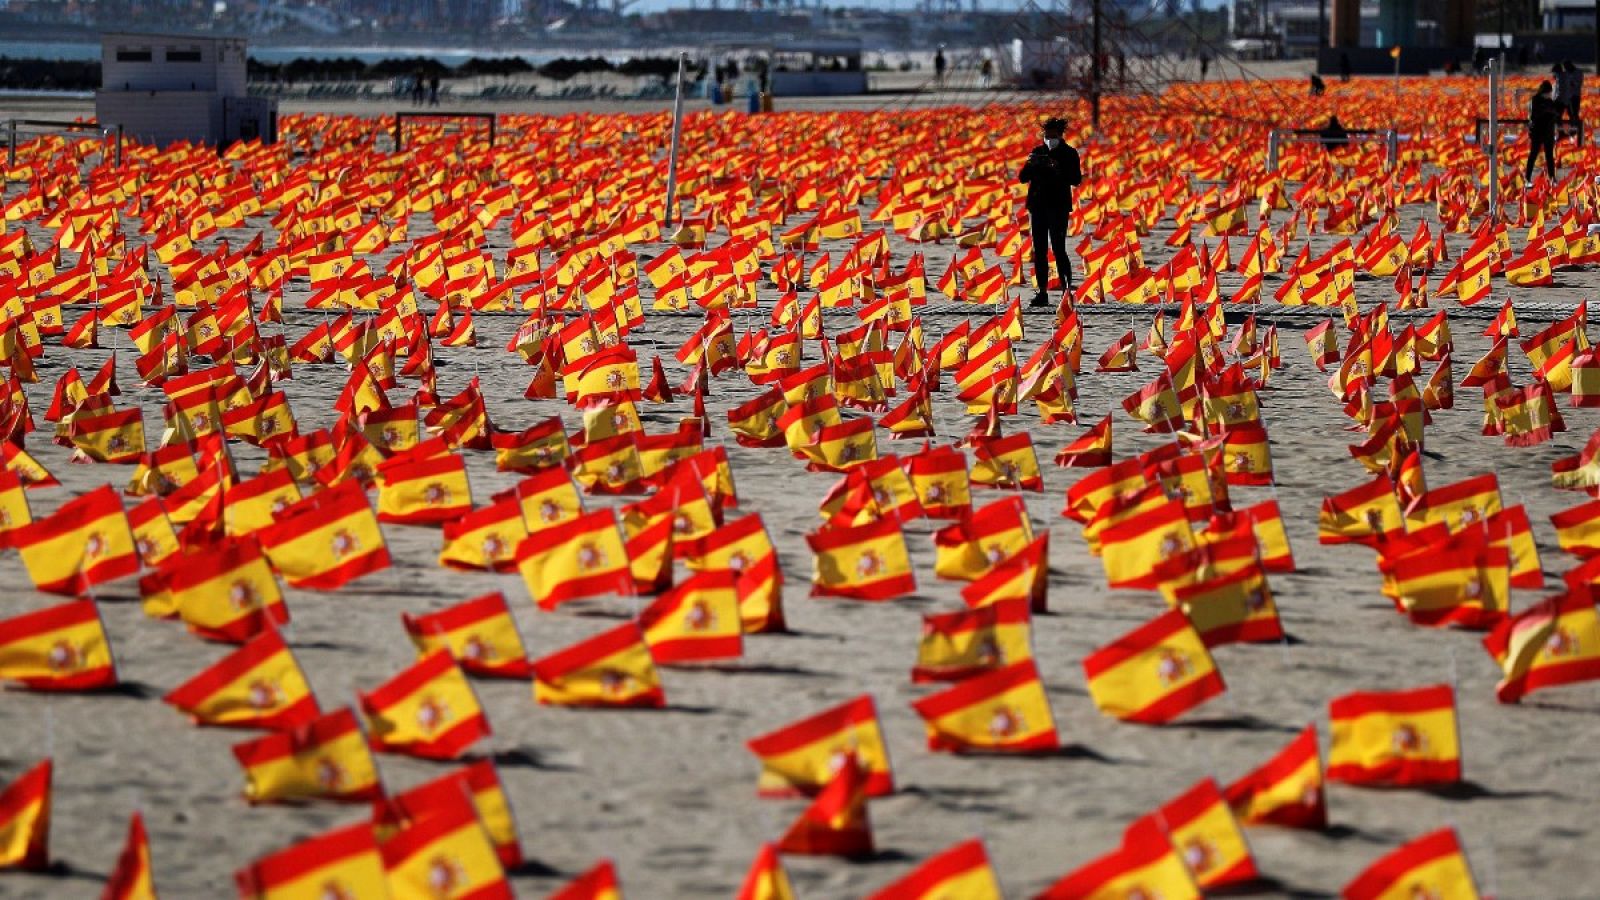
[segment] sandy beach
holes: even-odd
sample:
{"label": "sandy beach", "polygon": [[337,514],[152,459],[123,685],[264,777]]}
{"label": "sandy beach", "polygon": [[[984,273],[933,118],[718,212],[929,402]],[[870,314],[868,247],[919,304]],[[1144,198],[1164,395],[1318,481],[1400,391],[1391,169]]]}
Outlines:
{"label": "sandy beach", "polygon": [[[474,749],[497,760],[529,863],[512,875],[520,896],[543,896],[602,857],[613,858],[628,897],[733,897],[759,845],[780,835],[805,802],[757,798],[747,739],[866,692],[876,698],[899,790],[869,805],[879,855],[869,861],[784,857],[799,897],[857,898],[907,872],[925,857],[968,837],[983,837],[1008,896],[1028,897],[1117,844],[1127,823],[1209,775],[1225,785],[1264,762],[1308,723],[1317,723],[1326,748],[1328,700],[1349,692],[1448,683],[1456,687],[1465,782],[1439,791],[1328,787],[1329,831],[1247,828],[1267,896],[1330,897],[1374,859],[1420,833],[1454,825],[1485,895],[1540,900],[1594,896],[1599,877],[1600,684],[1577,684],[1504,706],[1493,695],[1500,673],[1474,633],[1413,627],[1382,596],[1371,549],[1317,544],[1317,511],[1323,497],[1367,480],[1345,446],[1361,441],[1304,349],[1302,329],[1329,314],[1267,305],[1254,310],[1260,327],[1280,321],[1283,364],[1262,396],[1277,486],[1233,489],[1234,506],[1278,500],[1298,570],[1270,577],[1289,642],[1216,648],[1228,692],[1164,728],[1125,724],[1099,714],[1086,692],[1082,658],[1166,608],[1156,592],[1111,590],[1075,524],[1060,516],[1064,491],[1088,470],[1056,469],[1049,459],[1109,410],[1116,410],[1116,458],[1158,446],[1119,410],[1120,399],[1147,383],[1152,372],[1093,374],[1093,358],[1130,328],[1143,340],[1154,310],[1116,305],[1087,309],[1077,425],[1040,426],[1029,408],[1004,426],[1032,432],[1045,490],[1022,494],[1036,528],[1050,530],[1049,613],[1034,620],[1033,646],[1065,750],[1036,758],[970,757],[930,752],[912,701],[933,691],[910,682],[922,614],[960,609],[959,584],[935,579],[931,521],[905,527],[919,587],[915,596],[879,604],[807,597],[818,502],[839,476],[807,472],[786,450],[737,447],[728,432],[726,412],[758,391],[737,372],[713,382],[707,409],[735,473],[741,515],[759,513],[778,545],[789,634],[748,636],[743,660],[722,667],[663,670],[668,707],[659,711],[578,710],[536,706],[526,681],[474,680],[495,734]],[[368,814],[363,806],[249,807],[230,747],[253,733],[194,727],[159,697],[228,651],[143,615],[132,578],[96,591],[124,688],[99,695],[0,693],[0,783],[47,755],[55,760],[50,874],[0,873],[0,897],[96,898],[135,808],[145,813],[157,888],[164,897],[230,897],[233,871],[263,854]],[[330,594],[284,588],[293,621],[286,634],[325,711],[348,703],[415,660],[400,619],[494,590],[505,592],[530,655],[536,658],[626,620],[639,601],[613,598],[539,612],[518,576],[453,572],[434,565],[441,538],[436,528],[385,525],[394,565]],[[1455,409],[1436,412],[1427,431],[1426,477],[1432,487],[1493,471],[1507,504],[1525,504],[1551,588],[1576,561],[1560,552],[1548,516],[1585,498],[1550,487],[1550,462],[1576,452],[1600,423],[1600,410],[1561,408],[1569,430],[1544,445],[1520,450],[1483,435],[1479,392],[1459,389]],[[562,400],[523,400],[530,370],[503,349],[520,316],[477,316],[478,349],[437,347],[440,397],[480,377],[494,423],[511,431],[556,414],[573,430],[582,418]],[[1465,311],[1449,300],[1457,380],[1491,345],[1479,332],[1509,295],[1528,334],[1594,295],[1600,276],[1592,269],[1559,271],[1555,287],[1517,288],[1495,281],[1495,300]],[[36,518],[105,481],[121,489],[132,468],[76,464],[41,431],[26,446],[63,484],[28,494]],[[297,366],[286,390],[302,432],[331,425],[344,365]],[[686,373],[671,354],[699,323],[697,316],[656,314],[629,341],[644,361],[659,353],[675,383]],[[36,416],[48,406],[55,380],[72,364],[87,377],[114,351],[49,349],[27,394]],[[33,590],[16,552],[0,553],[1,617],[57,602]],[[127,336],[118,336],[119,406],[139,404],[154,443],[163,395],[137,383]],[[379,753],[383,781],[394,791],[434,778],[450,766]],[[491,453],[465,452],[473,496],[480,504],[520,479],[495,470]],[[993,310],[934,301],[923,312],[930,345],[946,330]],[[285,295],[285,337],[292,343],[324,318],[303,308],[309,288],[297,281]],[[892,236],[895,267],[922,251],[931,281],[950,261],[952,243],[914,245]],[[934,404],[938,440],[953,441],[972,427],[948,389]],[[88,104],[5,101],[0,117],[92,115]],[[666,432],[692,411],[689,399],[640,406],[647,432]],[[1150,267],[1169,259],[1170,219],[1142,241]],[[1356,294],[1364,309],[1393,296],[1388,279],[1359,278]],[[388,106],[312,103],[283,110],[373,116]],[[1048,316],[1027,315],[1019,359],[1050,334]],[[1402,207],[1400,233],[1437,221],[1431,204]],[[763,324],[777,293],[763,284],[761,311],[734,313],[738,330]],[[257,472],[265,454],[235,444],[241,474]],[[512,242],[503,222],[487,236],[499,259]],[[879,453],[914,452],[921,442],[891,442],[879,431]],[[1512,380],[1527,383],[1529,362],[1512,349]],[[844,310],[827,315],[830,335],[855,323]],[[1548,592],[1517,590],[1511,608],[1520,610]],[[238,247],[264,225],[221,233]],[[1338,235],[1310,235],[1313,254],[1332,247]],[[585,497],[591,509],[635,499]],[[1463,252],[1471,235],[1449,235],[1451,252]],[[1241,283],[1232,273],[1220,277],[1225,298]],[[560,115],[569,109],[549,103],[527,111]],[[980,503],[1001,494],[974,489]]]}

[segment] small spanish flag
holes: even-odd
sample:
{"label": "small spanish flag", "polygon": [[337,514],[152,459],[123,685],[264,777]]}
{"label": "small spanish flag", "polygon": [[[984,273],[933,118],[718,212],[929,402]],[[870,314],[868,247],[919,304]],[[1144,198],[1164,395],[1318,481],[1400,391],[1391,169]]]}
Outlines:
{"label": "small spanish flag", "polygon": [[976,438],[973,443],[975,459],[969,478],[972,485],[1038,492],[1043,491],[1043,482],[1031,436],[1027,431],[1021,431],[1010,435]]}
{"label": "small spanish flag", "polygon": [[697,573],[657,599],[638,613],[638,622],[655,663],[662,665],[687,662],[737,658],[743,654],[742,625],[736,574],[730,570],[712,570]]}
{"label": "small spanish flag", "polygon": [[627,706],[660,707],[665,705],[665,697],[649,649],[637,624],[629,622],[533,662],[535,700],[544,705],[579,706]]}
{"label": "small spanish flag", "polygon": [[1588,585],[1578,585],[1563,595],[1546,599],[1500,623],[1483,641],[1485,647],[1501,667],[1503,675],[1496,687],[1496,695],[1501,703],[1514,703],[1533,691],[1574,683],[1600,679],[1600,617],[1597,613],[1594,595]]}
{"label": "small spanish flag", "polygon": [[1388,900],[1392,898],[1438,898],[1442,900],[1476,900],[1479,896],[1470,868],[1454,829],[1446,828],[1419,837],[1380,858],[1344,887],[1341,896],[1347,900]]}
{"label": "small spanish flag", "polygon": [[1322,768],[1315,725],[1308,725],[1286,747],[1260,767],[1246,774],[1225,788],[1224,793],[1235,815],[1245,824],[1269,824],[1295,828],[1321,830],[1328,826]]}
{"label": "small spanish flag", "polygon": [[1225,684],[1201,638],[1179,609],[1172,609],[1088,656],[1083,663],[1092,700],[1103,713],[1118,719],[1146,724],[1162,724],[1175,718],[1187,710],[1225,691]]}
{"label": "small spanish flag", "polygon": [[758,795],[766,797],[787,797],[816,794],[826,786],[848,755],[853,755],[865,774],[865,790],[869,796],[886,796],[894,792],[892,773],[873,698],[866,694],[748,741],[747,748],[761,759],[762,768],[757,785]]}
{"label": "small spanish flag", "polygon": [[943,691],[917,700],[911,705],[924,719],[930,749],[957,752],[1000,752],[1029,753],[1055,749],[1059,743],[1047,696],[1033,659],[1028,658],[962,681]]}
{"label": "small spanish flag", "polygon": [[1387,535],[1404,530],[1404,520],[1390,479],[1386,476],[1380,476],[1373,481],[1340,494],[1324,498],[1319,517],[1319,542],[1324,544],[1359,543],[1374,546]]}
{"label": "small spanish flag", "polygon": [[1180,853],[1185,864],[1200,887],[1210,889],[1246,884],[1255,880],[1258,874],[1249,846],[1217,783],[1207,777],[1151,815]]}
{"label": "small spanish flag", "polygon": [[304,589],[330,591],[362,576],[390,566],[390,555],[381,530],[360,484],[355,481],[347,481],[314,494],[285,509],[275,523],[258,533],[271,564],[291,586]]}
{"label": "small spanish flag", "polygon": [[612,510],[604,508],[555,525],[532,531],[516,550],[518,567],[530,594],[541,609],[550,610],[565,602],[607,594],[629,595],[634,591],[628,556]]}
{"label": "small spanish flag", "polygon": [[416,897],[510,898],[514,896],[495,848],[481,823],[469,795],[459,790],[452,793],[441,793],[424,815],[404,822],[400,829],[383,840],[380,846],[390,896],[396,898]]}
{"label": "small spanish flag", "polygon": [[441,566],[472,571],[506,572],[515,570],[515,549],[529,534],[516,498],[507,498],[491,505],[468,512],[442,524],[443,544],[438,559]]}
{"label": "small spanish flag", "polygon": [[815,555],[812,596],[834,596],[865,600],[887,600],[914,592],[916,585],[903,535],[898,522],[886,518],[858,526],[833,527],[808,535],[806,539]]}
{"label": "small spanish flag", "polygon": [[325,896],[336,890],[335,896],[357,898],[380,898],[389,896],[383,860],[370,822],[362,822],[321,834],[260,858],[234,874],[240,897],[255,900],[299,900],[303,898]]}
{"label": "small spanish flag", "polygon": [[140,562],[120,497],[110,485],[102,486],[65,503],[52,514],[15,529],[10,534],[10,544],[18,548],[29,575],[37,589],[46,593],[85,595],[96,585],[134,574],[139,570]]}
{"label": "small spanish flag", "polygon": [[50,864],[48,846],[50,823],[53,764],[46,758],[0,790],[0,870],[13,869],[37,871],[46,869]]}
{"label": "small spanish flag", "polygon": [[982,840],[975,838],[950,847],[928,858],[909,874],[869,895],[867,900],[941,900],[945,898],[959,898],[963,900],[1001,900],[1002,896],[999,883]]}
{"label": "small spanish flag", "polygon": [[859,766],[853,753],[847,753],[831,780],[792,824],[776,846],[780,852],[804,855],[865,856],[873,853],[873,842],[867,806],[867,773]]}
{"label": "small spanish flag", "polygon": [[168,693],[162,700],[188,715],[195,724],[288,730],[304,725],[319,717],[321,713],[311,688],[286,642],[276,629],[268,629]]}
{"label": "small spanish flag", "polygon": [[448,650],[440,649],[431,653],[375,690],[358,695],[367,726],[369,746],[381,752],[394,752],[429,759],[456,759],[475,742],[492,734],[488,720],[472,687]]}
{"label": "small spanish flag", "polygon": [[1026,596],[1017,596],[965,611],[924,616],[916,663],[911,672],[914,684],[933,681],[958,681],[1032,657],[1030,599]]}
{"label": "small spanish flag", "polygon": [[109,877],[101,900],[155,900],[156,896],[147,834],[141,813],[135,811],[130,818],[128,834],[116,865]]}
{"label": "small spanish flag", "polygon": [[235,745],[232,750],[246,777],[245,797],[253,804],[323,798],[347,802],[370,800],[382,794],[379,776],[353,710],[342,708],[289,731],[280,732]]}
{"label": "small spanish flag", "polygon": [[992,568],[1023,550],[1033,539],[1033,529],[1022,498],[1013,496],[998,500],[973,511],[969,517],[939,530],[934,534],[936,576],[941,578],[969,581],[976,580]]}
{"label": "small spanish flag", "polygon": [[1454,783],[1461,779],[1461,758],[1453,689],[1448,683],[1404,691],[1351,693],[1330,702],[1330,744],[1326,776],[1329,780],[1357,784],[1398,786]]}
{"label": "small spanish flag", "polygon": [[747,873],[736,900],[795,900],[795,896],[786,871],[783,867],[775,844],[764,843]]}
{"label": "small spanish flag", "polygon": [[203,550],[170,557],[157,573],[168,591],[178,616],[193,633],[209,640],[243,643],[268,628],[288,624],[289,614],[277,582],[257,540],[253,537],[243,537],[208,546]]}
{"label": "small spanish flag", "polygon": [[531,674],[522,640],[503,595],[496,591],[418,617],[402,612],[402,623],[421,657],[440,649],[447,649],[467,673],[480,676],[526,679]]}
{"label": "small spanish flag", "polygon": [[100,689],[118,684],[111,647],[94,600],[72,601],[0,621],[0,682],[10,682],[38,691],[79,691]]}
{"label": "small spanish flag", "polygon": [[378,469],[380,484],[377,503],[378,521],[402,524],[435,524],[455,521],[472,510],[472,500],[464,459],[455,452],[417,460],[395,458],[381,464]]}
{"label": "small spanish flag", "polygon": [[1121,847],[1073,871],[1038,895],[1037,900],[1079,900],[1085,898],[1161,897],[1165,900],[1198,900],[1202,895],[1183,860],[1167,836],[1150,816],[1135,822],[1126,833]]}
{"label": "small spanish flag", "polygon": [[603,859],[590,869],[569,882],[547,898],[547,900],[621,900],[622,892],[611,860]]}
{"label": "small spanish flag", "polygon": [[1056,465],[1063,467],[1096,468],[1110,465],[1112,460],[1113,443],[1112,416],[1109,414],[1082,435],[1074,440],[1056,454],[1055,461]]}
{"label": "small spanish flag", "polygon": [[460,795],[468,797],[484,830],[493,844],[502,867],[513,868],[521,864],[522,858],[516,824],[503,787],[492,760],[484,759],[398,794],[377,799],[373,807],[373,826],[380,840],[386,840],[396,827],[422,819]]}
{"label": "small spanish flag", "polygon": [[1173,591],[1174,599],[1208,648],[1235,642],[1258,643],[1281,641],[1284,635],[1271,590],[1261,567],[1253,561],[1236,572],[1180,587]]}

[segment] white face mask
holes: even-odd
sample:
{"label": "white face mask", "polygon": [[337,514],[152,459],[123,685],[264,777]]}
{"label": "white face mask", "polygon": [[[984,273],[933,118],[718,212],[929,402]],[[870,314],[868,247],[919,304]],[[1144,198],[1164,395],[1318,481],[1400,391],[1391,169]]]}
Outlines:
{"label": "white face mask", "polygon": [[1049,149],[1054,150],[1060,143],[1062,139],[1051,137],[1050,138],[1046,138],[1044,142]]}

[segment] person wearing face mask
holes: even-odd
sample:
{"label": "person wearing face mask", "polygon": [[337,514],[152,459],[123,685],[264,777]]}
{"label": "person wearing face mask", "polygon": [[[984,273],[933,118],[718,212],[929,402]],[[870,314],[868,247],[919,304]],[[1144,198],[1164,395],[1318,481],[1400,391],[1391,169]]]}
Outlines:
{"label": "person wearing face mask", "polygon": [[1072,294],[1072,274],[1066,248],[1066,232],[1072,204],[1071,189],[1082,181],[1078,152],[1064,141],[1066,119],[1050,118],[1043,125],[1043,142],[1033,148],[1019,175],[1019,181],[1028,185],[1026,205],[1031,223],[1034,269],[1038,292],[1029,305],[1036,307],[1048,306],[1049,254],[1053,253],[1060,281],[1067,296]]}

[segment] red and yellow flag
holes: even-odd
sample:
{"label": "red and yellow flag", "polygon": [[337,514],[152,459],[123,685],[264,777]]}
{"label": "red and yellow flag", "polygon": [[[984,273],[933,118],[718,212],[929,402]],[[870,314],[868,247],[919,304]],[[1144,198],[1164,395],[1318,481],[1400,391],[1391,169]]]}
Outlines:
{"label": "red and yellow flag", "polygon": [[529,533],[515,497],[509,497],[442,523],[443,543],[438,559],[440,566],[475,571],[513,571],[516,565],[515,550]]}
{"label": "red and yellow flag", "polygon": [[1091,654],[1083,663],[1091,696],[1100,711],[1117,719],[1148,724],[1162,724],[1226,690],[1223,679],[1200,637],[1180,610],[1173,609]]}
{"label": "red and yellow flag", "polygon": [[853,755],[865,774],[865,789],[869,796],[884,796],[894,792],[891,767],[872,696],[864,695],[748,741],[746,747],[761,760],[762,767],[757,786],[758,795],[769,797],[788,797],[815,794],[824,788],[848,756]]}
{"label": "red and yellow flag", "polygon": [[1161,807],[1151,815],[1181,855],[1184,863],[1200,887],[1209,889],[1252,882],[1259,876],[1249,846],[1228,804],[1216,782],[1208,777]]}
{"label": "red and yellow flag", "polygon": [[1446,828],[1419,837],[1380,858],[1343,888],[1343,900],[1410,900],[1414,898],[1437,898],[1441,900],[1477,900],[1479,895],[1467,860],[1454,830]]}
{"label": "red and yellow flag", "polygon": [[511,900],[514,896],[495,848],[479,819],[473,804],[465,792],[458,791],[453,794],[440,794],[424,815],[405,822],[398,832],[384,839],[380,847],[390,898],[470,898],[486,900]]}
{"label": "red and yellow flag", "polygon": [[917,700],[912,705],[924,721],[930,749],[957,752],[971,751],[1028,753],[1054,749],[1059,743],[1047,696],[1033,660],[1028,658],[962,681],[943,691]]}
{"label": "red and yellow flag", "polygon": [[162,700],[188,715],[195,724],[289,730],[307,724],[321,715],[317,700],[290,648],[276,629],[268,628],[259,635],[168,693]]}
{"label": "red and yellow flag", "polygon": [[743,630],[736,574],[730,570],[712,570],[697,573],[660,597],[639,612],[638,621],[655,663],[662,665],[685,662],[737,658],[743,654]]}
{"label": "red and yellow flag", "polygon": [[156,896],[154,885],[148,838],[141,813],[135,811],[130,818],[128,834],[115,867],[109,877],[102,895],[102,900],[155,900]]}
{"label": "red and yellow flag", "polygon": [[1032,657],[1031,634],[1031,600],[1026,594],[992,602],[970,610],[952,613],[924,615],[916,665],[912,669],[912,682],[957,681],[1000,668]]}
{"label": "red and yellow flag", "polygon": [[1560,596],[1549,598],[1501,622],[1484,640],[1483,644],[1503,670],[1502,680],[1496,685],[1496,697],[1503,703],[1513,703],[1534,691],[1567,684],[1600,679],[1600,617],[1597,613],[1593,588],[1579,584]]}
{"label": "red and yellow flag", "polygon": [[629,706],[660,707],[665,705],[665,697],[649,649],[637,624],[629,622],[533,662],[535,700],[542,704],[568,706]]}
{"label": "red and yellow flag", "polygon": [[373,825],[381,840],[385,838],[392,826],[425,818],[435,809],[460,796],[468,797],[503,866],[514,869],[523,859],[515,820],[493,761],[484,759],[396,795],[384,797],[374,802]]}
{"label": "red and yellow flag", "polygon": [[440,649],[429,654],[375,690],[357,695],[366,721],[369,745],[375,750],[399,753],[429,759],[455,759],[475,742],[492,734],[488,720],[472,687],[448,650]]}
{"label": "red and yellow flag", "polygon": [[1135,822],[1126,833],[1121,847],[1073,871],[1038,895],[1037,900],[1069,900],[1147,897],[1159,897],[1163,900],[1199,900],[1202,896],[1182,858],[1166,834],[1149,816]]}
{"label": "red and yellow flag", "polygon": [[55,513],[13,530],[10,535],[11,545],[18,548],[29,575],[38,590],[48,593],[84,595],[96,585],[137,573],[140,561],[120,498],[110,485],[103,485],[62,505]]}
{"label": "red and yellow flag", "polygon": [[389,894],[383,861],[371,824],[363,822],[321,834],[260,858],[236,872],[234,877],[241,898],[252,900],[307,900],[330,897],[351,898],[386,898]]}
{"label": "red and yellow flag", "polygon": [[402,612],[402,623],[421,657],[440,649],[448,650],[466,673],[489,677],[526,678],[531,674],[522,640],[503,595],[495,591],[434,612],[416,616]]}
{"label": "red and yellow flag", "polygon": [[1330,704],[1330,744],[1326,774],[1328,780],[1356,784],[1385,785],[1448,784],[1461,780],[1461,756],[1453,689],[1448,683],[1410,690],[1386,692],[1357,692],[1334,699]]}
{"label": "red and yellow flag", "polygon": [[354,713],[348,708],[342,708],[289,731],[280,732],[235,745],[232,750],[246,777],[245,797],[251,803],[287,802],[313,798],[325,798],[349,802],[370,800],[382,794],[378,773]]}
{"label": "red and yellow flag", "polygon": [[330,591],[364,575],[386,568],[390,565],[390,555],[381,530],[361,486],[356,481],[346,481],[312,495],[285,509],[276,522],[258,533],[271,565],[295,588]]}
{"label": "red and yellow flag", "polygon": [[1002,896],[999,883],[982,840],[974,838],[944,850],[928,858],[909,874],[869,895],[867,900],[942,900],[947,897],[963,900],[1001,900]]}
{"label": "red and yellow flag", "polygon": [[472,500],[464,458],[454,452],[418,460],[393,459],[379,466],[379,488],[377,504],[378,521],[402,524],[435,524],[452,522],[472,511]]}
{"label": "red and yellow flag", "polygon": [[569,601],[607,594],[629,595],[634,591],[628,556],[612,510],[605,508],[550,526],[533,531],[517,548],[517,563],[530,595],[542,609],[549,610]]}
{"label": "red and yellow flag", "polygon": [[177,614],[193,633],[211,640],[242,643],[268,628],[288,624],[289,614],[277,582],[257,540],[252,537],[242,537],[185,554],[170,556],[157,574],[166,587]]}
{"label": "red and yellow flag", "polygon": [[765,843],[761,847],[748,872],[735,900],[796,900],[786,871],[783,867],[775,844]]}
{"label": "red and yellow flag", "polygon": [[46,758],[0,790],[0,871],[11,869],[38,871],[46,869],[50,864],[48,846],[50,823],[53,763]]}
{"label": "red and yellow flag", "polygon": [[96,605],[93,600],[76,600],[0,621],[0,682],[8,682],[39,691],[78,691],[100,689],[117,684],[117,675],[111,648]]}
{"label": "red and yellow flag", "polygon": [[612,862],[608,859],[603,859],[589,870],[580,875],[549,896],[546,900],[622,900],[621,889]]}
{"label": "red and yellow flag", "polygon": [[1323,787],[1323,771],[1319,754],[1315,725],[1308,725],[1299,735],[1269,761],[1229,785],[1223,792],[1235,814],[1244,824],[1269,824],[1295,828],[1320,830],[1327,826],[1326,802]]}
{"label": "red and yellow flag", "polygon": [[831,780],[792,824],[776,846],[780,852],[802,855],[865,856],[873,853],[873,841],[867,807],[867,774],[858,764],[853,754],[847,753]]}
{"label": "red and yellow flag", "polygon": [[880,519],[862,525],[830,527],[806,536],[807,543],[815,554],[812,596],[834,596],[873,601],[890,599],[915,592],[916,584],[899,522],[888,519]]}

